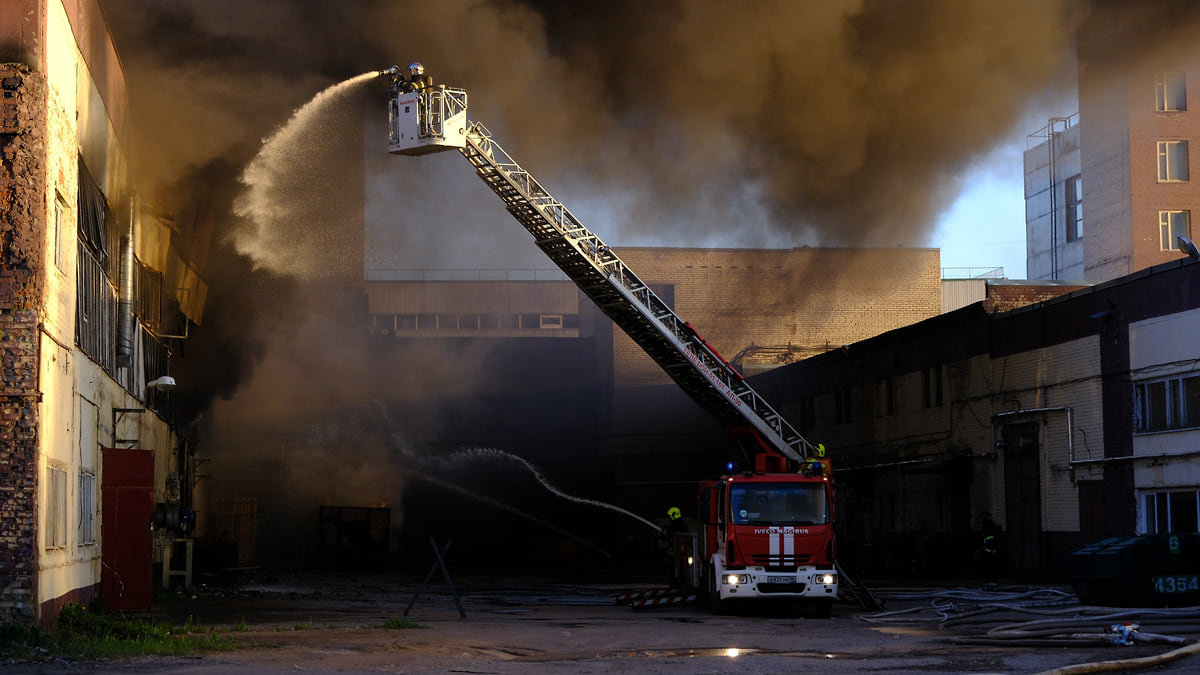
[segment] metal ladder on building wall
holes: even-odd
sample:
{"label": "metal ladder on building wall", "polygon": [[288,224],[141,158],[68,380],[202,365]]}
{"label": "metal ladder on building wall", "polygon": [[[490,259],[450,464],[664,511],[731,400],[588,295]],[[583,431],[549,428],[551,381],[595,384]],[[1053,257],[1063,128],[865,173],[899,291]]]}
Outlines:
{"label": "metal ladder on building wall", "polygon": [[740,375],[691,326],[682,320],[605,245],[500,147],[481,123],[475,122],[469,126],[461,153],[473,164],[479,177],[500,197],[509,212],[531,233],[537,246],[605,313],[657,362],[686,393],[729,426],[751,426],[766,442],[794,461],[804,461],[813,455],[813,446],[747,384]]}

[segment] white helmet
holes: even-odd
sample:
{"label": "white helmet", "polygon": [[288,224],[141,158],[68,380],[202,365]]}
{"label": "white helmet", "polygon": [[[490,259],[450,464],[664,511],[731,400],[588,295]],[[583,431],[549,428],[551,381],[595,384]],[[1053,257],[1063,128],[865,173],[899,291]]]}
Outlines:
{"label": "white helmet", "polygon": [[411,73],[419,75],[424,73],[424,68],[420,62],[412,62],[409,67]]}

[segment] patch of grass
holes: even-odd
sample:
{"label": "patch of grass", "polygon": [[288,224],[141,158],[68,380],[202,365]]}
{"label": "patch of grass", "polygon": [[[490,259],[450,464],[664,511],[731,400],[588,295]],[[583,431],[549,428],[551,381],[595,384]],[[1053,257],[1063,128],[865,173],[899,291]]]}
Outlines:
{"label": "patch of grass", "polygon": [[299,631],[306,631],[312,629],[312,625],[310,620],[310,622],[301,623],[294,625],[294,630]]}
{"label": "patch of grass", "polygon": [[389,618],[384,622],[383,627],[387,629],[403,629],[426,628],[426,627],[406,618]]}
{"label": "patch of grass", "polygon": [[0,631],[0,654],[12,658],[37,660],[47,658],[86,659],[91,660],[140,655],[181,655],[204,651],[232,650],[237,645],[232,639],[211,631],[201,636],[191,635],[198,629],[189,619],[183,630],[173,629],[170,624],[92,612],[77,603],[64,606],[52,630],[44,631],[36,627],[9,626]]}
{"label": "patch of grass", "polygon": [[232,626],[232,630],[236,632],[249,632],[249,627],[247,623],[244,618]]}

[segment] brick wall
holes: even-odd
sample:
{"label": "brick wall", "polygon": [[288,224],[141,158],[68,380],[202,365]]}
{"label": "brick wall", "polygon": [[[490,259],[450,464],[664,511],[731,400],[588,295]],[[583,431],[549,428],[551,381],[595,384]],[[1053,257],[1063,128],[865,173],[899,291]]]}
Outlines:
{"label": "brick wall", "polygon": [[[673,286],[674,309],[729,361],[747,347],[789,347],[804,357],[856,342],[939,314],[941,310],[940,254],[937,250],[904,248],[882,249],[804,248],[790,249],[716,249],[618,248],[617,253],[646,284]],[[670,383],[666,375],[625,334],[619,334],[614,345],[617,387]]]}
{"label": "brick wall", "polygon": [[28,622],[35,618],[37,551],[38,425],[39,321],[42,290],[46,208],[45,179],[45,84],[42,76],[14,63],[0,66],[0,247],[0,624]]}
{"label": "brick wall", "polygon": [[1056,285],[1050,286],[1028,285],[1007,285],[993,284],[988,286],[987,293],[987,298],[984,303],[985,309],[991,313],[1007,311],[1049,300],[1088,287],[1075,285]]}

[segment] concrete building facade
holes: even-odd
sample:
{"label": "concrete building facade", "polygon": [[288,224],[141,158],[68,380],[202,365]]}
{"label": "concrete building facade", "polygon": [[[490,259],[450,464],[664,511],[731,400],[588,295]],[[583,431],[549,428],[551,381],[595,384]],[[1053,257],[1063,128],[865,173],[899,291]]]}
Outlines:
{"label": "concrete building facade", "polygon": [[169,393],[148,385],[169,372],[170,344],[160,336],[172,311],[199,320],[204,285],[171,244],[172,224],[145,211],[131,182],[128,151],[131,133],[123,73],[101,11],[94,0],[53,1],[20,0],[0,7],[0,88],[3,94],[2,163],[0,186],[6,207],[0,229],[3,233],[3,284],[0,288],[0,379],[0,623],[50,622],[65,602],[87,603],[100,595],[108,608],[148,607],[153,548],[148,526],[156,504],[179,504],[177,496],[180,440],[168,421]]}
{"label": "concrete building facade", "polygon": [[1193,39],[1155,42],[1138,35],[1135,39],[1115,37],[1111,26],[1085,23],[1078,34],[1078,114],[1053,120],[1037,135],[1042,141],[1024,153],[1028,265],[1029,278],[1105,281],[1177,258],[1180,250],[1179,236],[1194,238],[1196,213],[1200,213],[1200,191],[1195,190],[1197,143],[1200,138],[1200,115],[1196,110],[1196,92],[1200,90],[1200,52]]}
{"label": "concrete building facade", "polygon": [[[439,369],[439,381],[425,380],[420,401],[392,405],[415,421],[442,420],[441,426],[414,431],[410,436],[432,439],[439,446],[470,447],[482,444],[521,453],[554,479],[638,513],[652,517],[671,504],[693,503],[696,482],[722,467],[731,450],[724,427],[691,399],[569,280],[440,280],[437,273],[409,274],[410,280],[368,281],[366,287],[373,360],[383,382],[402,382],[431,362],[443,362],[454,374]],[[762,372],[937,315],[941,307],[939,252],[927,248],[750,250],[650,248],[618,248],[615,252],[668,304],[729,361],[746,372]],[[620,539],[625,522],[594,529]],[[381,391],[378,400],[395,400]]]}
{"label": "concrete building facade", "polygon": [[1005,528],[1008,572],[1027,578],[1064,577],[1070,550],[1099,538],[1151,532],[1196,532],[1197,487],[1195,398],[1196,350],[1179,331],[1194,329],[1200,298],[1192,291],[1200,285],[1200,263],[1178,260],[1093,287],[1056,287],[1066,294],[1030,304],[1029,288],[1009,287],[1000,296],[753,378],[752,384],[793,419],[811,418],[810,439],[825,443],[835,464],[846,534],[843,545],[846,563],[874,574],[962,572],[978,549],[981,514],[988,513]]}

